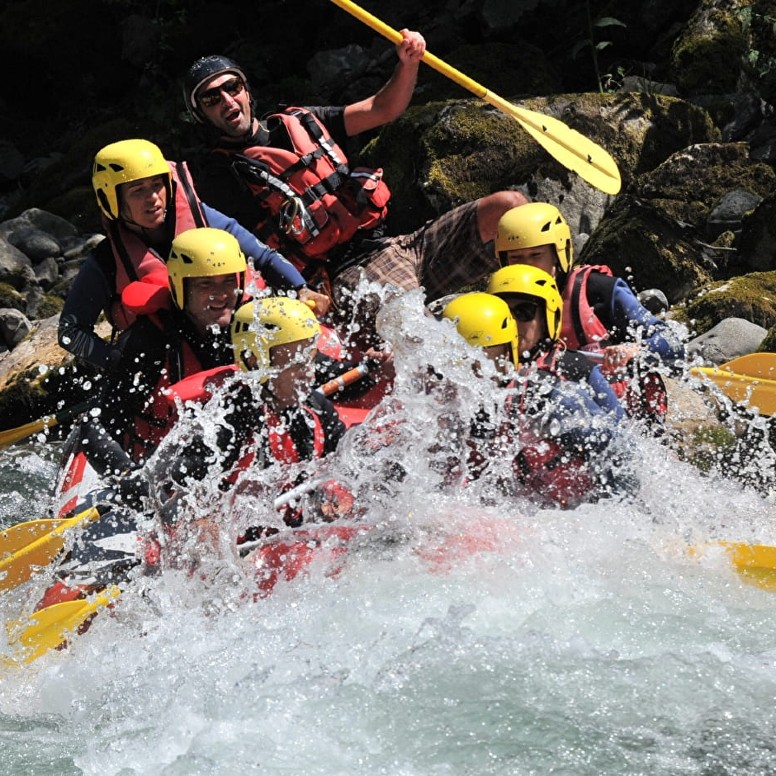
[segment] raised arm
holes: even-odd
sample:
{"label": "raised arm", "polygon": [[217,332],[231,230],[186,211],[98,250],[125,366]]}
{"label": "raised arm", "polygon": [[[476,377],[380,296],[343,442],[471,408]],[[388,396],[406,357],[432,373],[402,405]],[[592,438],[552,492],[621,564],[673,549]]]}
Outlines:
{"label": "raised arm", "polygon": [[416,85],[418,69],[426,47],[425,39],[418,32],[402,29],[403,40],[396,48],[399,61],[389,81],[375,94],[363,100],[346,106],[344,113],[345,128],[348,135],[353,136],[385,124],[399,117],[406,109],[409,104]]}

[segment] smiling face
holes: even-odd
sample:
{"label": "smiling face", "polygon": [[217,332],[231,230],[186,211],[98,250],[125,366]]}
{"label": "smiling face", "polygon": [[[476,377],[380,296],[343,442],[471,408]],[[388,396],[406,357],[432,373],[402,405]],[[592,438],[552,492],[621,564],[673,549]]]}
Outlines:
{"label": "smiling face", "polygon": [[241,78],[233,72],[226,72],[218,75],[203,84],[197,93],[196,98],[204,119],[228,137],[238,138],[246,135],[253,129],[254,123],[250,103],[250,95]]}
{"label": "smiling face", "polygon": [[167,207],[167,175],[157,175],[122,184],[117,188],[121,216],[130,226],[134,226],[149,230],[156,229],[164,224]]}
{"label": "smiling face", "polygon": [[186,279],[187,287],[185,311],[199,333],[204,335],[212,326],[225,327],[229,325],[238,299],[239,289],[237,276],[233,273],[221,275]]}

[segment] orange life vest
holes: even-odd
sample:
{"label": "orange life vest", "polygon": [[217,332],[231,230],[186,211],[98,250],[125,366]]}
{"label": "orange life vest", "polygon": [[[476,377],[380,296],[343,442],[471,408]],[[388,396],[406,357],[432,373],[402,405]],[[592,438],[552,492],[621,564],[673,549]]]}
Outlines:
{"label": "orange life vest", "polygon": [[272,134],[283,133],[286,147],[268,146],[250,146],[237,155],[226,149],[216,149],[231,156],[233,168],[246,183],[255,197],[267,211],[267,217],[253,228],[255,232],[268,246],[281,250],[301,270],[309,259],[326,260],[332,249],[351,240],[357,231],[376,228],[386,217],[390,191],[382,178],[382,169],[350,168],[345,154],[330,136],[324,125],[309,111],[303,108],[291,107],[265,117],[266,126]]}
{"label": "orange life vest", "polygon": [[[114,295],[110,307],[106,312],[106,316],[113,327],[122,330],[126,329],[136,320],[137,314],[125,306],[122,301],[122,292],[128,284],[153,273],[166,272],[166,262],[136,234],[127,228],[120,220],[109,221],[103,217],[103,222],[108,238],[105,242],[110,246],[115,267]],[[206,226],[206,220],[185,163],[176,164],[168,161],[171,171],[174,212],[174,235],[192,228]]]}

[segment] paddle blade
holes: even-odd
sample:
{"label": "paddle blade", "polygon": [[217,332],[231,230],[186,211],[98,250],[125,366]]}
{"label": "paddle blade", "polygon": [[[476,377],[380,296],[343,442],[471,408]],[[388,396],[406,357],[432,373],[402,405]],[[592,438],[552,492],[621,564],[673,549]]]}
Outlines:
{"label": "paddle blade", "polygon": [[0,590],[12,589],[26,582],[41,568],[46,566],[54,560],[64,547],[65,540],[64,536],[65,532],[79,525],[88,523],[99,518],[100,514],[96,508],[89,508],[69,519],[46,519],[23,522],[9,527],[0,533]]}
{"label": "paddle blade", "polygon": [[113,586],[90,599],[82,599],[55,604],[32,614],[27,620],[9,624],[9,642],[18,648],[18,653],[10,662],[30,663],[49,651],[58,648],[66,643],[69,637],[78,633],[79,629],[88,624],[92,617],[115,601],[121,593],[119,587]]}
{"label": "paddle blade", "polygon": [[772,380],[776,380],[776,354],[764,352],[762,353],[753,353],[734,359],[718,367],[722,369],[755,378],[760,378]]}
{"label": "paddle blade", "polygon": [[[491,92],[458,70],[427,51],[423,55],[422,61],[430,67],[513,118],[552,156],[562,165],[578,174],[591,185],[611,195],[617,194],[621,187],[621,176],[616,162],[604,149],[557,119],[516,106]],[[350,0],[332,0],[332,2],[396,45],[404,39],[400,32],[392,28]]]}
{"label": "paddle blade", "polygon": [[776,547],[765,545],[752,545],[743,543],[723,542],[723,545],[728,553],[735,568],[746,580],[766,590],[776,591]]}
{"label": "paddle blade", "polygon": [[732,372],[720,367],[693,367],[690,371],[691,375],[709,380],[713,383],[734,402],[744,404],[752,408],[756,408],[762,415],[770,416],[776,413],[776,381]]}
{"label": "paddle blade", "polygon": [[621,175],[615,160],[600,146],[554,117],[519,107],[488,91],[483,99],[517,121],[526,132],[563,166],[576,173],[592,186],[610,195],[615,195],[621,190]]}

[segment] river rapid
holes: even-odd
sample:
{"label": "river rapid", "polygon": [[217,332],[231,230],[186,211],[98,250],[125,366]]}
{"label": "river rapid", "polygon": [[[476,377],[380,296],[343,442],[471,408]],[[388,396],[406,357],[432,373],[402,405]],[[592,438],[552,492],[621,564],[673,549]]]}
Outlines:
{"label": "river rapid", "polygon": [[[773,498],[718,474],[702,474],[664,444],[633,429],[624,429],[639,483],[638,492],[567,510],[540,508],[484,485],[442,490],[427,451],[446,407],[415,390],[413,377],[424,362],[443,364],[459,385],[457,412],[476,407],[467,352],[444,325],[424,318],[419,301],[408,294],[380,323],[395,349],[398,379],[390,444],[374,449],[363,427],[351,432],[325,471],[355,489],[371,530],[353,542],[344,556],[315,560],[305,573],[254,601],[251,573],[230,549],[235,531],[268,507],[265,495],[218,496],[214,491],[192,516],[213,518],[223,531],[210,556],[200,547],[194,574],[179,568],[137,579],[110,616],[104,614],[68,648],[0,676],[0,774],[307,774],[385,774],[391,776],[546,774],[776,774],[776,639],[773,622],[776,595],[738,576],[719,540],[776,544]],[[41,516],[52,505],[58,446],[33,440],[0,453],[0,525]],[[47,583],[46,575],[0,597],[4,621],[28,613]],[[399,461],[405,474],[384,488],[385,474]],[[753,467],[774,466],[766,459],[752,461]]]}

